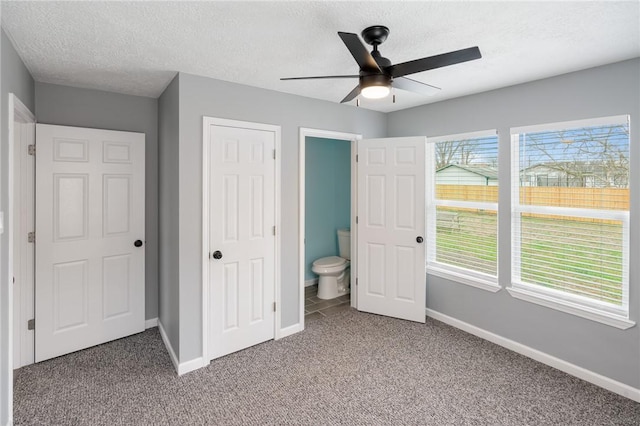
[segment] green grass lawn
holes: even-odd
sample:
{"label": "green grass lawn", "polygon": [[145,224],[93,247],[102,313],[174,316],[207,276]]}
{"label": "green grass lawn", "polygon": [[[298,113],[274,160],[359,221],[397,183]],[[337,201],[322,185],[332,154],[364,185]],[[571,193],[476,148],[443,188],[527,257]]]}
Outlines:
{"label": "green grass lawn", "polygon": [[[618,305],[622,303],[622,228],[620,224],[597,223],[553,218],[523,217],[521,226],[522,232],[522,262],[521,275],[523,281],[552,288],[561,288],[566,291]],[[458,210],[459,227],[441,226],[437,227],[437,246],[436,261],[496,275],[497,243],[496,215],[478,211]],[[571,284],[568,288],[565,283],[568,277]],[[598,247],[597,251],[589,247]]]}

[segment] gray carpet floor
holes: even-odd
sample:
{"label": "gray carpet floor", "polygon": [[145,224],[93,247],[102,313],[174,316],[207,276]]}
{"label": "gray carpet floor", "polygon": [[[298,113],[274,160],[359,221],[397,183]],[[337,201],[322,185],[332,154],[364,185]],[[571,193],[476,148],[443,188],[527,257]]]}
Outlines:
{"label": "gray carpet floor", "polygon": [[332,316],[308,320],[305,331],[278,341],[270,341],[214,361],[206,368],[178,377],[175,373],[156,327],[140,334],[20,369],[16,377],[14,419],[17,425],[385,425],[640,425],[640,408],[639,404],[434,320],[419,324],[361,313],[349,309]]}

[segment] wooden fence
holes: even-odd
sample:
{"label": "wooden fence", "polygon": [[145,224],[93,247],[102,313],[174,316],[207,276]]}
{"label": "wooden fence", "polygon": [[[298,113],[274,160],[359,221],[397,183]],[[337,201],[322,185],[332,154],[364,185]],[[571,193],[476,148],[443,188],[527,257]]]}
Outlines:
{"label": "wooden fence", "polygon": [[[629,189],[611,188],[552,187],[520,187],[521,200],[523,204],[576,208],[589,208],[607,210],[629,210]],[[436,199],[460,200],[498,203],[498,187],[494,186],[472,185],[447,185],[437,184],[436,189]]]}

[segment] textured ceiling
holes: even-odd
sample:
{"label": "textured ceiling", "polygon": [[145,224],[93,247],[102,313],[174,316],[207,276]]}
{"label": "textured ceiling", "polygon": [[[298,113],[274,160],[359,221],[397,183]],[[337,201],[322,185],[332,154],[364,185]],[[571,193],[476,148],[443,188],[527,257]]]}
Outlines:
{"label": "textured ceiling", "polygon": [[280,81],[279,77],[336,74],[357,74],[357,66],[337,34],[341,31],[358,33],[367,26],[379,24],[388,26],[392,33],[379,50],[394,63],[478,45],[483,55],[482,59],[413,75],[414,79],[442,88],[436,96],[427,97],[398,90],[395,105],[389,99],[363,101],[362,107],[383,111],[391,111],[498,88],[632,58],[640,57],[640,2],[444,2],[198,2],[10,2],[2,1],[2,25],[37,81],[154,97],[159,96],[178,71],[315,98],[338,102],[357,84],[357,80]]}

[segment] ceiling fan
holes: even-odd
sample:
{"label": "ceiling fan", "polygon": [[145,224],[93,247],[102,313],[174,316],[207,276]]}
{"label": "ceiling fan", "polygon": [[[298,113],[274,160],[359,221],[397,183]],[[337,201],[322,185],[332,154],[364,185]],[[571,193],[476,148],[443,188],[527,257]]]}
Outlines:
{"label": "ceiling fan", "polygon": [[364,29],[361,34],[366,43],[373,46],[373,50],[369,53],[356,34],[340,32],[338,34],[360,67],[359,75],[342,75],[280,78],[285,80],[326,79],[349,78],[359,78],[359,83],[340,103],[350,102],[360,94],[367,98],[377,99],[386,97],[390,92],[391,87],[427,95],[431,95],[441,89],[406,77],[408,75],[477,59],[482,57],[478,46],[396,64],[391,64],[390,60],[382,56],[377,47],[386,40],[389,34],[389,30],[386,26],[376,25]]}

